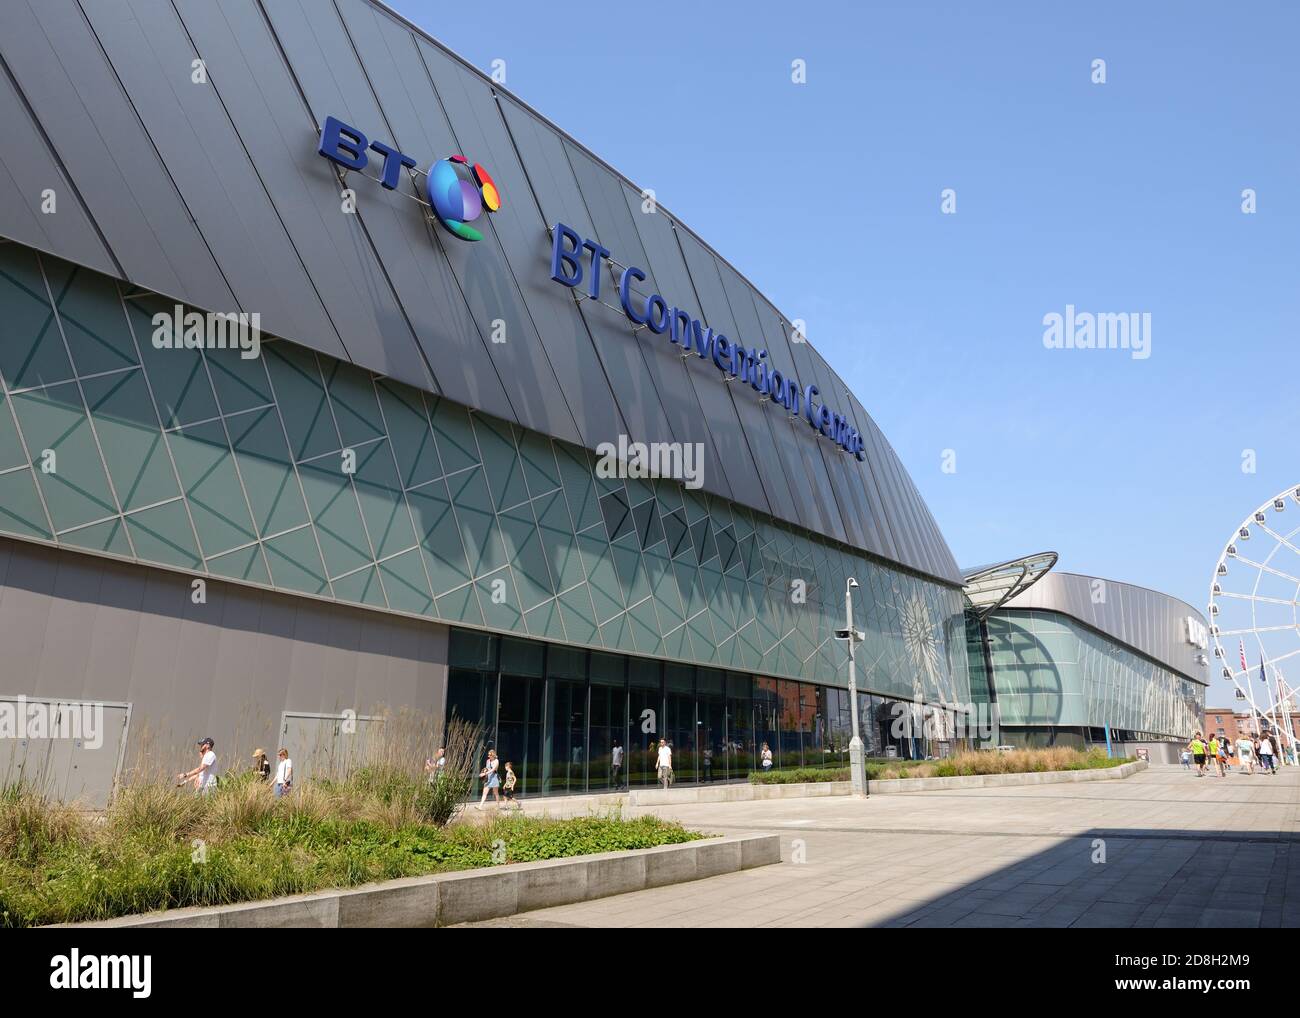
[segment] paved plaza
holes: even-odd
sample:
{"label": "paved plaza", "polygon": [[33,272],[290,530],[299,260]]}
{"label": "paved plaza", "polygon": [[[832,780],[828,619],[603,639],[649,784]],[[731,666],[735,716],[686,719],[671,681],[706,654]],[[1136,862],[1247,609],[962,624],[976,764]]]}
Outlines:
{"label": "paved plaza", "polygon": [[[527,913],[481,925],[540,926],[671,926],[675,927],[802,926],[1292,927],[1300,925],[1300,775],[1293,767],[1276,776],[1236,774],[1202,778],[1176,767],[1154,767],[1125,780],[883,795],[863,801],[840,797],[646,807],[625,810],[626,815],[653,813],[717,834],[780,832],[783,863],[703,880]],[[552,800],[530,803],[528,812],[558,815],[586,812],[593,807],[580,801]]]}

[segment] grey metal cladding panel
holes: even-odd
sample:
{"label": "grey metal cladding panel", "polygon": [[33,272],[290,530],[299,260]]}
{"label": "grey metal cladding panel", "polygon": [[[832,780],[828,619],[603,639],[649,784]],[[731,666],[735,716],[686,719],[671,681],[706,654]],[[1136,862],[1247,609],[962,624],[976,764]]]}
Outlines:
{"label": "grey metal cladding panel", "polygon": [[[834,499],[819,496],[832,490],[832,482],[812,431],[801,416],[787,416],[784,429],[790,436],[784,441],[792,472],[791,489],[804,514],[803,521],[810,528],[852,543],[852,538],[843,513]],[[762,296],[747,286],[751,301],[769,350],[769,360],[787,377],[797,380],[797,366],[782,319]]]}
{"label": "grey metal cladding panel", "polygon": [[910,482],[892,448],[878,429],[875,435],[881,451],[880,463],[889,482],[887,491],[894,501],[893,527],[896,541],[900,542],[907,557],[905,561],[917,568],[931,571],[923,552],[921,539],[915,523],[915,508],[909,496]]}
{"label": "grey metal cladding panel", "polygon": [[[550,241],[543,212],[536,201],[504,117],[489,87],[457,67],[453,84],[439,89],[461,144],[474,144],[472,155],[486,163],[502,191],[503,205],[491,221],[529,317],[540,338],[539,353],[522,383],[542,388],[540,407],[551,413],[566,412],[571,416],[568,433],[591,446],[623,431],[623,423],[611,384],[594,349],[592,337],[570,293],[549,279]],[[466,244],[452,241],[469,268],[478,262]],[[511,373],[519,372],[520,351],[503,349]],[[448,58],[427,45],[423,51],[426,61]],[[566,438],[557,423],[550,433]],[[521,401],[510,391],[517,408]]]}
{"label": "grey metal cladding panel", "polygon": [[[548,279],[549,247],[540,212],[532,201],[527,182],[488,85],[422,39],[417,44],[456,139],[458,151],[486,166],[501,186],[502,207],[496,214],[486,215],[485,242],[444,244],[474,313],[482,321],[505,320],[508,340],[500,354],[507,389],[520,424],[575,443],[584,440],[568,400],[556,396],[562,391],[561,376],[572,385],[581,375],[577,365],[580,336],[577,322],[563,302],[567,295],[545,291],[541,284]],[[614,420],[611,392],[603,385],[586,395],[603,405],[585,417],[593,431]],[[560,363],[554,365],[548,357],[547,342],[553,340]],[[538,303],[535,317],[529,304]],[[496,240],[489,248],[487,236]]]}
{"label": "grey metal cladding panel", "polygon": [[[791,490],[788,471],[771,462],[771,450],[781,450],[778,438],[786,438],[788,427],[783,434],[775,426],[786,422],[788,413],[774,401],[761,401],[758,391],[732,382],[733,398],[749,407],[739,408],[747,427],[757,426],[758,431],[750,432],[751,446],[763,486],[775,517],[797,522],[801,519],[799,507]],[[767,349],[766,334],[755,312],[750,288],[729,265],[714,257],[714,262],[727,304],[730,318],[736,331],[730,334],[733,339],[743,342],[747,349]],[[772,353],[769,349],[767,362],[772,365]]]}
{"label": "grey metal cladding panel", "polygon": [[[335,357],[346,357],[366,368],[423,386],[427,373],[356,216],[340,212],[339,184],[328,163],[315,154],[317,129],[254,0],[227,0],[218,6],[203,0],[176,0],[186,27],[207,67],[210,79],[275,204],[275,209],[342,341],[327,333],[286,337]],[[387,349],[383,337],[391,333],[404,337],[393,352]]]}
{"label": "grey metal cladding panel", "polygon": [[628,206],[623,182],[604,167],[599,165],[578,147],[566,139],[565,147],[592,223],[595,229],[595,239],[612,252],[613,258],[623,265],[634,265],[644,269],[647,279],[639,285],[647,293],[659,292],[670,302],[683,299],[663,292],[650,266],[635,222]]}
{"label": "grey metal cladding panel", "polygon": [[868,499],[878,520],[877,533],[887,556],[896,561],[900,560],[901,548],[895,540],[892,516],[894,510],[891,503],[887,501],[885,491],[889,482],[880,461],[882,455],[878,439],[879,433],[873,422],[863,433],[865,444],[864,452],[866,457],[859,475],[863,480]]}
{"label": "grey metal cladding panel", "polygon": [[[627,318],[600,303],[587,300],[577,306],[616,401],[619,431],[638,441],[668,441],[674,434],[656,387],[644,385],[645,356]],[[586,205],[559,133],[509,100],[502,99],[502,109],[512,137],[526,165],[530,181],[546,222],[562,221],[585,237],[599,236],[587,214]],[[552,282],[546,272],[548,257],[544,251],[540,286],[549,287],[572,303],[572,293]],[[607,273],[602,280],[601,301],[609,301],[613,284]]]}
{"label": "grey metal cladding panel", "polygon": [[957,582],[961,581],[960,571],[925,502],[898,455],[886,441],[895,470],[900,479],[901,489],[910,506],[908,517],[913,530],[917,534],[922,555],[931,562],[930,571],[936,575],[945,576]]}
{"label": "grey metal cladding panel", "polygon": [[[380,187],[376,181],[348,176],[347,183],[357,194],[357,213],[343,214],[336,201],[334,215],[351,221],[351,248],[371,291],[360,299],[375,303],[368,323],[370,346],[363,355],[351,332],[342,329],[345,344],[359,364],[423,388],[436,387],[436,378],[415,339],[411,310],[427,321],[437,310],[416,256],[427,253],[427,239],[417,206]],[[275,33],[307,102],[306,116],[314,134],[327,115],[338,115],[375,139],[386,133],[380,111],[348,37],[332,5],[318,2],[304,5],[297,0],[269,0],[264,5]],[[333,164],[318,156],[312,137],[304,130],[298,159],[316,186],[337,195],[340,189]],[[364,356],[383,357],[383,363],[367,363]]]}
{"label": "grey metal cladding panel", "polygon": [[206,308],[231,308],[233,297],[135,114],[75,0],[42,0],[38,3],[10,0],[0,5],[0,51],[73,181],[131,281]]}
{"label": "grey metal cladding panel", "polygon": [[[425,207],[411,199],[424,196],[409,174],[403,173],[398,187],[404,197],[385,191],[373,181],[362,181],[370,196],[363,201],[365,209],[382,202],[392,216],[391,229],[400,232],[399,247],[380,247],[401,302],[445,395],[510,420],[515,419],[515,408],[503,380],[511,364],[505,354],[492,349],[488,336],[492,320],[475,319],[445,251],[450,245],[478,247],[455,239],[428,221]],[[345,81],[364,72],[367,83],[360,84],[361,119],[353,123],[373,138],[395,146],[416,160],[423,170],[455,149],[452,133],[410,32],[366,4],[343,4],[347,34],[362,59],[360,72],[350,60],[346,66]],[[378,99],[378,108],[368,102],[371,86]],[[351,97],[355,91],[349,83],[343,91]],[[372,172],[378,173],[378,164],[372,160]],[[316,109],[319,117],[331,111]]]}
{"label": "grey metal cladding panel", "polygon": [[[696,375],[696,392],[713,428],[714,439],[737,502],[776,516],[764,489],[756,455],[750,443],[769,434],[765,423],[758,416],[764,411],[754,390],[738,382],[726,383],[715,366],[693,355],[685,361]],[[737,334],[713,255],[688,233],[676,231],[703,318],[716,333],[722,333],[731,338]]]}
{"label": "grey metal cladding panel", "polygon": [[230,285],[240,310],[260,313],[263,326],[272,333],[293,337],[318,337],[323,349],[343,352],[332,325],[213,87],[196,84],[190,79],[195,52],[169,0],[113,0],[85,5],[86,13],[117,74]]}
{"label": "grey metal cladding panel", "polygon": [[[0,204],[0,235],[114,276],[120,274],[80,202],[15,91],[8,75],[0,68],[0,124],[4,125],[4,145],[0,147],[0,190],[6,197]],[[39,212],[42,192],[48,188],[56,193],[56,212],[49,214]]]}
{"label": "grey metal cladding panel", "polygon": [[1053,571],[1044,576],[1032,588],[1007,603],[1007,608],[1057,611],[1071,616],[1186,675],[1209,681],[1208,667],[1195,663],[1196,648],[1186,642],[1182,620],[1189,614],[1205,624],[1204,614],[1184,602],[1155,590],[1104,579],[1105,600],[1093,601],[1093,585],[1099,578],[1070,573]]}
{"label": "grey metal cladding panel", "polygon": [[[772,407],[773,417],[771,423],[775,443],[798,514],[796,520],[800,525],[849,543],[853,543],[834,497],[825,497],[833,491],[830,478],[820,455],[812,459],[806,446],[814,441],[811,430],[799,417],[792,419],[788,413]],[[769,359],[783,375],[792,376],[795,368],[779,319],[770,314],[765,314],[766,306],[757,304],[751,298],[763,337],[769,350]]]}
{"label": "grey metal cladding panel", "polygon": [[[709,492],[740,502],[731,486],[721,448],[715,440],[714,419],[705,406],[724,406],[716,393],[702,394],[701,387],[715,387],[721,382],[715,368],[701,364],[696,356],[683,359],[677,347],[644,329],[636,334],[666,406],[672,411],[672,433],[676,439],[700,444],[704,452],[705,487]],[[657,291],[671,304],[676,303],[693,316],[703,317],[703,313],[696,305],[696,295],[671,219],[660,212],[646,213],[641,210],[641,195],[621,181],[614,180],[623,209],[614,206],[608,209],[609,218],[621,227],[630,222],[637,241],[632,259],[614,251],[621,263],[639,266],[648,277],[633,289],[642,298]]]}

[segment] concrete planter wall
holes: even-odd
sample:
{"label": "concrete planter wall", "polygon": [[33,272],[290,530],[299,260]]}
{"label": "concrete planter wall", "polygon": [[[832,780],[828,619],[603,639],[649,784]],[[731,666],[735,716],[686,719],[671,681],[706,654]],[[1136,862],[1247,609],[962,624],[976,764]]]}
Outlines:
{"label": "concrete planter wall", "polygon": [[577,902],[693,880],[780,862],[780,837],[776,834],[723,837],[633,851],[608,853],[420,877],[229,906],[187,908],[67,926],[158,928],[333,928],[432,927],[497,918],[546,907]]}

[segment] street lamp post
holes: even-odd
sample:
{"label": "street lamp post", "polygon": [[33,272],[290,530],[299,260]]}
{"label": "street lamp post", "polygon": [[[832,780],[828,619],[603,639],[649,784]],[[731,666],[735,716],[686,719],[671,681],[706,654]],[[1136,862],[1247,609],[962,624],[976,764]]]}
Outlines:
{"label": "street lamp post", "polygon": [[846,641],[848,652],[848,691],[851,708],[852,735],[849,746],[850,766],[853,797],[866,798],[868,794],[865,772],[864,745],[860,735],[855,666],[855,645],[863,640],[863,633],[853,627],[852,600],[852,590],[860,585],[851,576],[846,582],[846,628],[836,631],[836,638]]}

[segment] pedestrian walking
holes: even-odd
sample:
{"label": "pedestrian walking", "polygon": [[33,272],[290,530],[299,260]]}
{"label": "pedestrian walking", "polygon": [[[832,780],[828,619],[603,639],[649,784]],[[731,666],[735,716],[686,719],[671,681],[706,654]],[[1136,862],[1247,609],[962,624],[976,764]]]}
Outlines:
{"label": "pedestrian walking", "polygon": [[1205,771],[1206,753],[1206,745],[1201,736],[1201,732],[1196,731],[1188,746],[1196,766],[1197,776],[1204,776]]}
{"label": "pedestrian walking", "polygon": [[668,789],[671,783],[673,774],[672,759],[672,751],[664,739],[660,739],[657,756],[657,769],[658,777],[664,789]]}
{"label": "pedestrian walking", "polygon": [[498,771],[499,763],[495,750],[489,748],[484,768],[480,772],[479,778],[484,779],[482,796],[477,808],[482,809],[490,791],[499,807],[500,801],[500,783]]}
{"label": "pedestrian walking", "polygon": [[1243,772],[1253,775],[1254,771],[1254,747],[1252,741],[1244,735],[1240,735],[1237,741],[1237,753],[1239,764]]}
{"label": "pedestrian walking", "polygon": [[1180,753],[1180,758],[1183,768],[1190,771],[1191,767],[1191,754],[1188,748],[1184,748]]}
{"label": "pedestrian walking", "polygon": [[1211,736],[1207,748],[1208,763],[1212,773],[1217,773],[1219,777],[1223,777],[1222,766],[1220,758],[1220,745],[1217,736]]}
{"label": "pedestrian walking", "polygon": [[502,786],[502,791],[506,802],[517,805],[514,799],[514,794],[517,782],[517,778],[511,761],[505,761],[505,777]]}
{"label": "pedestrian walking", "polygon": [[254,771],[258,776],[259,780],[265,782],[270,778],[272,768],[268,757],[264,749],[258,748],[253,752],[254,767]]}
{"label": "pedestrian walking", "polygon": [[621,774],[623,765],[624,751],[620,740],[615,738],[613,744],[611,751],[611,783],[614,790],[618,790],[621,786],[622,777]]}
{"label": "pedestrian walking", "polygon": [[1274,750],[1272,739],[1267,733],[1261,736],[1259,743],[1259,756],[1262,769],[1276,776],[1276,768]]}
{"label": "pedestrian walking", "polygon": [[293,765],[287,749],[282,747],[278,752],[278,763],[273,786],[274,797],[278,799],[288,793],[292,787]]}
{"label": "pedestrian walking", "polygon": [[209,794],[218,787],[218,767],[214,740],[208,736],[197,743],[200,756],[199,765],[187,772],[177,775],[178,781],[182,783],[188,781],[193,782],[196,792],[205,795]]}
{"label": "pedestrian walking", "polygon": [[769,773],[773,765],[773,754],[768,744],[764,741],[761,748],[761,769],[764,774]]}
{"label": "pedestrian walking", "polygon": [[430,784],[435,784],[445,772],[446,762],[445,749],[440,747],[433,758],[426,758],[425,769]]}

